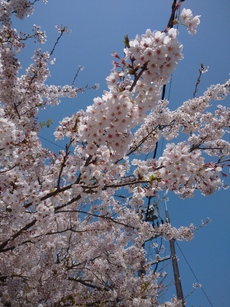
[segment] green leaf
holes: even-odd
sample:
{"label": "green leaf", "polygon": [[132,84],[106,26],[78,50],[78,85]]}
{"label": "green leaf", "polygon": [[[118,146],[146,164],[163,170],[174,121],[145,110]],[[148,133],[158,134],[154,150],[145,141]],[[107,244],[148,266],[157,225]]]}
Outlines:
{"label": "green leaf", "polygon": [[123,43],[126,45],[124,46],[130,48],[128,35],[125,35],[124,38]]}

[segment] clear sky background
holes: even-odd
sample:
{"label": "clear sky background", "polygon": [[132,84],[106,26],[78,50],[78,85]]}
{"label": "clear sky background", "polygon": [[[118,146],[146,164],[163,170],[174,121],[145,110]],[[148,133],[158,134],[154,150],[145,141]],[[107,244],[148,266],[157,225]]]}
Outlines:
{"label": "clear sky background", "polygon": [[[122,55],[123,45],[122,41],[125,34],[132,38],[137,34],[141,35],[148,27],[152,30],[164,30],[170,16],[172,0],[80,0],[50,0],[46,6],[42,1],[36,3],[34,15],[23,21],[15,21],[15,27],[19,30],[29,31],[33,24],[41,25],[46,32],[49,40],[42,49],[50,51],[58,36],[55,25],[64,25],[71,29],[72,33],[63,37],[57,47],[54,56],[57,60],[55,65],[51,69],[52,76],[47,82],[57,85],[71,84],[79,64],[85,67],[84,71],[80,73],[76,82],[77,86],[100,84],[100,89],[96,91],[91,90],[71,100],[63,99],[61,105],[56,108],[49,108],[39,116],[39,120],[44,121],[51,118],[54,123],[51,128],[41,130],[40,135],[50,141],[54,141],[53,134],[54,128],[64,116],[68,116],[80,109],[85,109],[87,105],[91,104],[94,97],[100,96],[106,87],[105,78],[110,72],[112,59],[111,55],[114,50]],[[168,204],[171,221],[173,226],[188,225],[192,222],[197,226],[208,217],[213,221],[195,233],[195,237],[190,243],[178,242],[180,249],[176,245],[183,289],[185,297],[192,289],[192,284],[197,282],[181,253],[181,249],[193,271],[201,284],[210,301],[209,302],[200,288],[187,298],[187,306],[192,307],[206,306],[223,307],[230,307],[230,302],[230,189],[221,191],[209,197],[205,197],[197,193],[193,199],[183,201],[171,194]],[[190,36],[185,27],[179,26],[180,33],[179,38],[184,46],[184,60],[180,62],[177,71],[173,74],[170,95],[170,108],[175,109],[184,101],[192,97],[199,69],[201,63],[209,67],[209,71],[202,78],[198,94],[202,93],[210,84],[222,83],[229,78],[230,68],[230,0],[213,1],[207,0],[185,0],[183,7],[192,9],[195,15],[201,15],[201,22],[196,36]],[[21,63],[24,68],[31,63],[32,51],[34,47],[31,40],[28,48],[21,53],[20,57]],[[58,147],[46,141],[42,140],[45,146],[57,151]],[[175,293],[175,289],[171,285],[170,294]],[[167,272],[172,272],[171,267],[167,266]],[[169,94],[167,87],[166,98]],[[227,177],[228,185],[230,181]]]}

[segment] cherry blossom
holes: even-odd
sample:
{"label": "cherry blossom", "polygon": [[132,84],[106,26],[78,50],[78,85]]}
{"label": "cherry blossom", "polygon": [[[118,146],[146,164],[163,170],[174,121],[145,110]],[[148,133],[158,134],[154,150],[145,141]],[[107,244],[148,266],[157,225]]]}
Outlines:
{"label": "cherry blossom", "polygon": [[[230,144],[226,136],[229,131],[230,110],[223,104],[230,92],[230,79],[224,84],[212,85],[203,95],[186,101],[175,110],[171,110],[170,102],[161,98],[162,90],[183,56],[183,46],[178,39],[179,31],[173,28],[162,31],[154,31],[147,29],[145,33],[130,40],[126,37],[123,57],[114,52],[113,68],[106,78],[108,88],[84,110],[79,110],[62,119],[54,133],[55,141],[66,140],[66,146],[57,153],[43,147],[39,137],[40,126],[37,117],[49,105],[56,107],[63,97],[73,98],[84,89],[69,85],[64,86],[48,85],[47,80],[50,75],[49,66],[54,63],[51,52],[44,52],[38,48],[34,51],[33,62],[22,75],[18,54],[30,38],[34,38],[38,44],[44,44],[46,40],[45,32],[38,26],[34,24],[33,35],[18,32],[10,26],[12,16],[22,19],[32,13],[35,4],[25,0],[1,1],[0,16],[2,26],[0,33],[0,205],[0,306],[7,306],[119,306],[181,306],[181,302],[174,298],[162,304],[158,298],[164,288],[163,281],[165,273],[156,271],[150,261],[159,259],[159,252],[151,259],[144,247],[146,243],[161,237],[165,240],[192,240],[196,229],[194,225],[174,227],[167,221],[153,220],[145,218],[150,207],[158,210],[158,204],[164,200],[168,190],[183,198],[193,197],[196,190],[207,196],[225,187],[224,175],[229,163]],[[190,34],[195,34],[200,21],[198,16],[194,17],[190,9],[182,9],[181,22],[187,26]],[[156,153],[158,143],[163,137],[167,142],[159,158]],[[57,27],[60,34],[68,32],[67,27]],[[208,107],[218,101],[214,111]],[[181,133],[184,137],[183,141],[176,139]],[[151,154],[152,158],[143,158],[143,154]],[[176,7],[177,11],[183,1],[179,1]],[[152,242],[153,248],[158,248],[157,243]]]}
{"label": "cherry blossom", "polygon": [[197,28],[200,23],[200,21],[199,17],[201,17],[202,16],[198,15],[194,17],[191,10],[183,8],[183,9],[181,13],[181,19],[183,24],[188,27],[188,30],[189,34],[195,35],[197,32]]}

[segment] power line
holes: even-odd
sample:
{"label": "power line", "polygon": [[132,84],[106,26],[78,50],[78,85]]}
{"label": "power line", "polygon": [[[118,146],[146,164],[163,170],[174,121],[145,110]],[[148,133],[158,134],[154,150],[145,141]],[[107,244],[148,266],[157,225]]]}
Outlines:
{"label": "power line", "polygon": [[[177,246],[179,249],[184,259],[193,275],[196,280],[199,285],[200,283],[196,275],[190,265],[184,254],[181,249],[177,242],[178,241],[175,241]],[[205,291],[202,285],[201,289],[206,298],[210,304],[210,306],[214,307],[208,296]]]}
{"label": "power line", "polygon": [[44,137],[43,137],[40,135],[38,135],[39,137],[40,138],[50,143],[55,146],[65,150],[65,147],[59,145],[49,140]]}

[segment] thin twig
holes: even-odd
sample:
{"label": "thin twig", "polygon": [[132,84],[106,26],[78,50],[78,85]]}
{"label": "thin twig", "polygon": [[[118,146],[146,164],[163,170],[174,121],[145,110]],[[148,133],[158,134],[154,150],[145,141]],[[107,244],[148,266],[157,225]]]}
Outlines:
{"label": "thin twig", "polygon": [[[83,67],[81,66],[79,66],[77,71],[74,77],[72,82],[72,86],[74,86],[76,79],[78,76],[79,72],[83,70]],[[88,86],[87,84],[86,87]]]}
{"label": "thin twig", "polygon": [[52,56],[52,54],[53,54],[58,43],[61,38],[66,31],[66,27],[62,27],[62,29],[60,29],[60,34],[55,43],[52,50],[51,49],[50,56]]}
{"label": "thin twig", "polygon": [[201,75],[205,72],[207,71],[207,67],[203,67],[205,66],[202,64],[200,64],[199,75],[197,79],[197,81],[195,85],[195,89],[193,93],[193,97],[194,99],[198,90],[198,86],[201,80]]}

